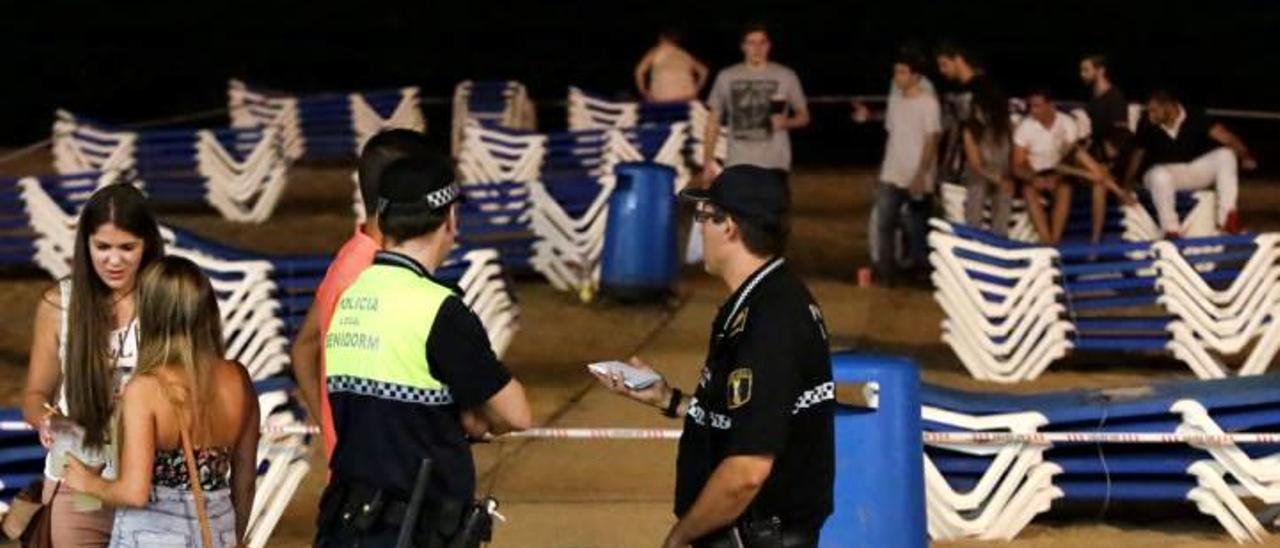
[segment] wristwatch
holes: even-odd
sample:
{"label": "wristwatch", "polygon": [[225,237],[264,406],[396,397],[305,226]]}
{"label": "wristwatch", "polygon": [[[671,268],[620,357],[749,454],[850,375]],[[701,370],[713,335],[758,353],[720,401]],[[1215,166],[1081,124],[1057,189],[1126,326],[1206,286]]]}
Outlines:
{"label": "wristwatch", "polygon": [[673,388],[672,391],[671,397],[666,407],[663,411],[662,415],[672,418],[678,418],[678,409],[683,398],[683,392],[677,388]]}

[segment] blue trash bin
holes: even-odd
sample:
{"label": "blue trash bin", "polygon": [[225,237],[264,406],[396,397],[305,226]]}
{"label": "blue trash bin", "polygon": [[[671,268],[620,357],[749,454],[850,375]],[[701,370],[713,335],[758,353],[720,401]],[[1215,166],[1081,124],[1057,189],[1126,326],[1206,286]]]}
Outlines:
{"label": "blue trash bin", "polygon": [[823,528],[820,545],[824,548],[882,547],[923,548],[928,545],[924,486],[922,428],[919,373],[913,362],[904,358],[879,355],[843,352],[832,355],[834,380],[837,384],[837,400],[844,400],[841,384],[858,383],[875,387],[874,407],[862,407],[840,404],[836,406],[835,425],[836,474],[834,489],[834,511]]}
{"label": "blue trash bin", "polygon": [[675,170],[669,166],[648,162],[618,164],[615,168],[616,186],[610,200],[601,260],[601,292],[607,296],[622,300],[643,300],[665,297],[672,289],[678,277],[677,237],[675,211],[676,201],[674,192]]}

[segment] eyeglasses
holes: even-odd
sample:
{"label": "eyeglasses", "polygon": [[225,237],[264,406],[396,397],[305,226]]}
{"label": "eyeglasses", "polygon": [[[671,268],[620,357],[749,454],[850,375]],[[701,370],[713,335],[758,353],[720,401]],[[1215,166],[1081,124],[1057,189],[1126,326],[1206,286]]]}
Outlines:
{"label": "eyeglasses", "polygon": [[695,210],[693,214],[693,221],[696,223],[705,223],[709,221],[715,224],[719,224],[725,221],[727,217],[727,213],[719,210],[703,210]]}

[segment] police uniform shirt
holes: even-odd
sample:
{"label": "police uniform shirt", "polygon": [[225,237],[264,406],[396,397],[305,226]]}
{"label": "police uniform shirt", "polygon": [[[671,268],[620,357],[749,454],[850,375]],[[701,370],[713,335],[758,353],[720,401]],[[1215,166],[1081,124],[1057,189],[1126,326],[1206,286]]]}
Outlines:
{"label": "police uniform shirt", "polygon": [[[330,466],[337,477],[360,482],[407,498],[414,483],[421,459],[428,456],[432,461],[429,494],[459,500],[472,500],[475,490],[475,473],[470,447],[460,423],[460,411],[481,406],[506,385],[511,377],[495,355],[482,324],[457,296],[452,287],[434,279],[422,265],[405,255],[381,251],[362,277],[374,269],[402,269],[415,275],[413,279],[449,289],[451,293],[442,303],[428,334],[425,351],[431,376],[443,383],[449,401],[442,405],[413,401],[400,390],[363,386],[337,386],[331,369],[328,378],[334,422],[339,437]],[[340,301],[334,324],[342,316],[342,306],[358,306],[362,303],[343,302],[350,294],[350,288]],[[375,362],[358,367],[380,367]]]}
{"label": "police uniform shirt", "polygon": [[688,409],[679,446],[675,503],[675,515],[682,516],[690,509],[715,468],[725,458],[738,455],[773,455],[772,472],[743,517],[751,519],[779,518],[786,530],[818,530],[832,510],[832,487],[834,479],[833,385],[828,341],[821,312],[802,282],[784,264],[783,259],[774,259],[751,276],[721,308],[713,326],[709,354],[696,391]]}

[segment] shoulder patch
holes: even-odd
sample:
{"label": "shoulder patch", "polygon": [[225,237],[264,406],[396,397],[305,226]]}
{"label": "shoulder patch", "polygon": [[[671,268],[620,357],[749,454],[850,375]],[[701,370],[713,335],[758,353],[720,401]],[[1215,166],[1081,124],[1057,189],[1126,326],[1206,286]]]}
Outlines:
{"label": "shoulder patch", "polygon": [[749,307],[744,306],[732,320],[726,336],[728,337],[732,337],[743,332],[745,329],[746,322],[749,314]]}
{"label": "shoulder patch", "polygon": [[752,393],[753,383],[753,371],[748,368],[740,368],[731,372],[728,377],[727,396],[727,405],[730,410],[736,409],[744,405],[750,401]]}

